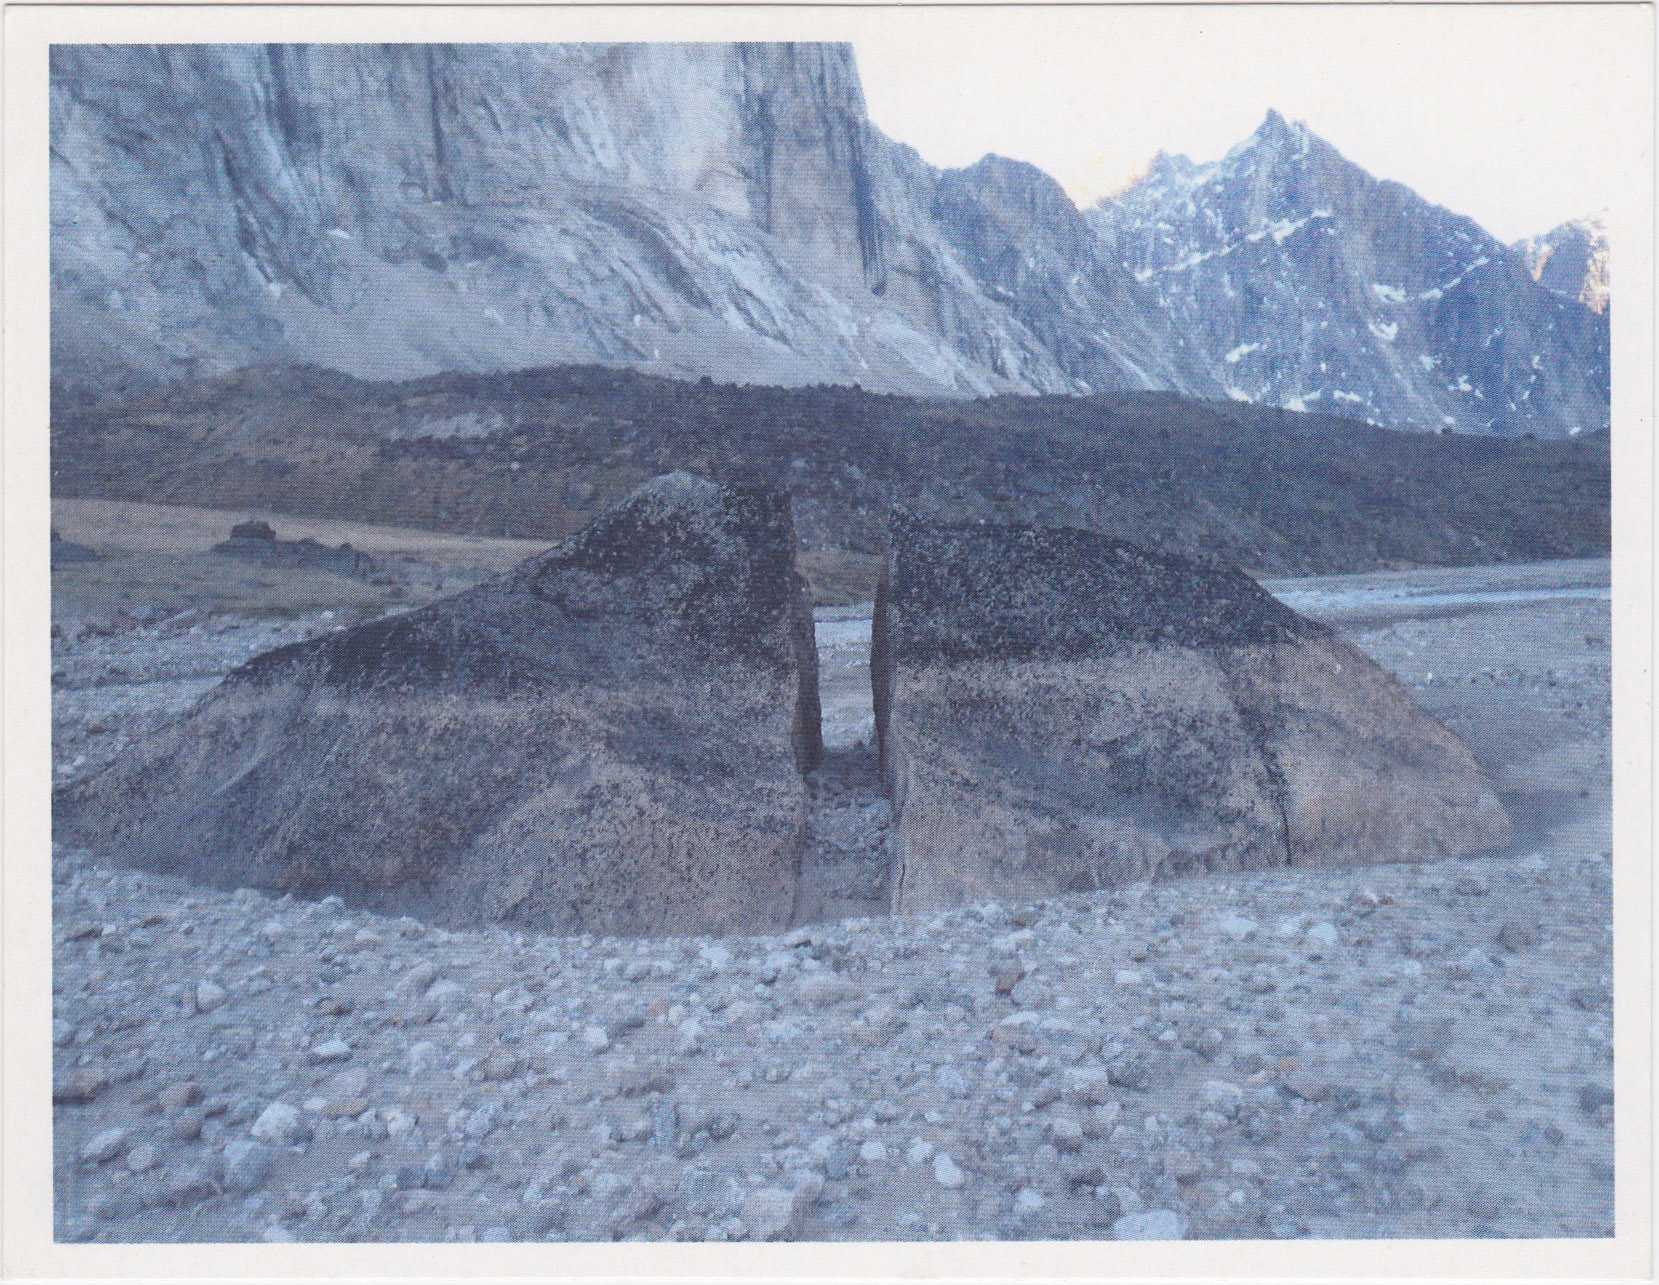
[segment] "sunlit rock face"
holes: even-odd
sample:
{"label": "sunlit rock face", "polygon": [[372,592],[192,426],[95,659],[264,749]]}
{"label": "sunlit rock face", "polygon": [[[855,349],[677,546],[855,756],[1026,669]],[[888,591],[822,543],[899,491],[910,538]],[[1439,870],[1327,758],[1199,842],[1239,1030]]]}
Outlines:
{"label": "sunlit rock face", "polygon": [[787,497],[773,490],[722,486],[680,473],[654,479],[564,545],[472,590],[420,609],[265,653],[234,672],[178,722],[145,739],[56,801],[58,832],[119,859],[217,884],[328,894],[455,924],[506,923],[554,931],[642,934],[760,930],[791,922],[805,812],[801,777],[821,755],[812,616],[794,562],[795,536]]}
{"label": "sunlit rock face", "polygon": [[1090,532],[1025,526],[927,523],[896,514],[873,627],[874,696],[882,762],[898,818],[894,908],[919,909],[1077,891],[1197,871],[1427,859],[1502,846],[1511,835],[1505,814],[1462,743],[1416,707],[1392,678],[1328,628],[1300,617],[1230,567],[1150,551]]}
{"label": "sunlit rock face", "polygon": [[1606,312],[1611,300],[1611,253],[1604,213],[1569,221],[1540,236],[1527,237],[1512,247],[1524,257],[1535,280],[1552,291],[1582,304],[1599,315]]}

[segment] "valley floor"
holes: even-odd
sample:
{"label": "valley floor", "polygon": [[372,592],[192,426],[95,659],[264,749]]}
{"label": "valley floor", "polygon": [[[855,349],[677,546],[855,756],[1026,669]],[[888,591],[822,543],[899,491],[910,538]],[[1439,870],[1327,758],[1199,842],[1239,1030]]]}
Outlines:
{"label": "valley floor", "polygon": [[[60,851],[54,855],[55,1207],[59,1239],[100,1241],[1120,1238],[1610,1236],[1613,1213],[1608,566],[1601,562],[1280,582],[1269,586],[1298,609],[1335,622],[1466,740],[1495,781],[1522,834],[1515,850],[1488,858],[1350,869],[1296,869],[1128,888],[1031,906],[980,906],[942,915],[814,923],[767,939],[618,941],[456,931],[249,891],[216,893]],[[54,752],[58,780],[92,768],[133,732],[186,702],[248,653],[333,625],[348,606],[236,606],[148,622],[82,611],[66,578],[55,615]],[[818,909],[879,906],[887,819],[869,771],[859,612],[820,622],[827,729],[838,767],[814,786],[813,818],[827,856]]]}

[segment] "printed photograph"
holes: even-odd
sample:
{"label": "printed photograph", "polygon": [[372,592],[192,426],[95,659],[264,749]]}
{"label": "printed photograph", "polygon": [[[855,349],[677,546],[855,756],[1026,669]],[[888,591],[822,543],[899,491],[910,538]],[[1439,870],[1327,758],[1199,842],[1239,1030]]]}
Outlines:
{"label": "printed photograph", "polygon": [[1613,1237],[1612,457],[1612,404],[1615,154],[1600,148],[1609,27],[1464,12],[1399,11],[1337,27],[1189,10],[1099,12],[997,41],[943,9],[886,37],[829,42],[54,44],[50,56],[51,1209],[57,1243],[1251,1241]]}

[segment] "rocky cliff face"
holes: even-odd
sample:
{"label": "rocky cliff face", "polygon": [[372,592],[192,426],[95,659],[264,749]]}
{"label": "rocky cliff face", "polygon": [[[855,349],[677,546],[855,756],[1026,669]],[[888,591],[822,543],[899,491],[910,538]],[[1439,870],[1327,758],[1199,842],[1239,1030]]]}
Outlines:
{"label": "rocky cliff face", "polygon": [[54,368],[59,386],[108,390],[161,377],[213,373],[256,361],[304,360],[371,377],[588,361],[780,384],[827,381],[960,394],[1021,387],[1070,388],[1045,349],[962,271],[927,216],[933,172],[870,127],[849,49],[831,45],[73,47],[54,50],[52,79]]}
{"label": "rocky cliff face", "polygon": [[1524,256],[1535,280],[1547,288],[1579,303],[1599,314],[1606,312],[1610,302],[1610,253],[1604,213],[1567,222],[1540,236],[1526,238],[1511,247]]}
{"label": "rocky cliff face", "polygon": [[831,382],[922,394],[1082,393],[1149,388],[1326,408],[1395,426],[1559,433],[1606,423],[1606,323],[1537,285],[1520,256],[1392,185],[1379,185],[1280,122],[1218,167],[1168,162],[1123,200],[1083,215],[1045,173],[1002,157],[941,173],[869,124],[850,49],[837,45],[65,46],[53,50],[52,79],[53,384],[59,398],[110,397],[170,378],[216,375],[252,363],[306,362],[373,379],[590,361],[664,374],[790,385]]}
{"label": "rocky cliff face", "polygon": [[1183,391],[1345,414],[1390,426],[1558,436],[1607,426],[1609,391],[1608,331],[1605,319],[1539,284],[1524,258],[1470,221],[1427,203],[1403,185],[1376,180],[1301,126],[1271,113],[1257,132],[1218,163],[1200,165],[1178,156],[1160,156],[1140,183],[1089,212],[1108,255],[1154,293],[1170,381]]}

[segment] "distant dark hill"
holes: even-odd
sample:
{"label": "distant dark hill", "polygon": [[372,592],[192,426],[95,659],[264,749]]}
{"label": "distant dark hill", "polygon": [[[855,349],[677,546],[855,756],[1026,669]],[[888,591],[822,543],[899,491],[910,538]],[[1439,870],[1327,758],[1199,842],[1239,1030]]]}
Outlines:
{"label": "distant dark hill", "polygon": [[168,388],[115,407],[56,409],[52,431],[52,482],[55,495],[266,509],[492,535],[562,539],[647,478],[679,467],[720,479],[757,477],[788,488],[805,548],[878,553],[889,503],[898,500],[925,517],[1028,521],[1084,528],[1275,574],[1340,573],[1416,564],[1447,565],[1604,555],[1609,547],[1609,449],[1605,432],[1557,441],[1391,432],[1340,418],[1250,405],[1200,402],[1165,393],[937,400],[870,394],[850,387],[780,388],[682,382],[592,366],[444,376],[375,384],[312,368],[254,369]]}

